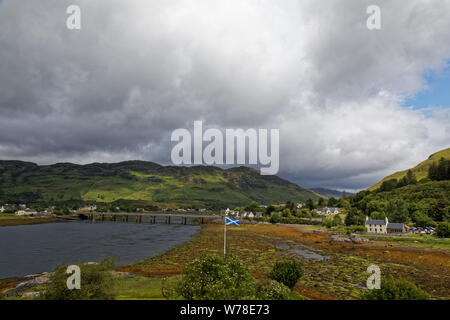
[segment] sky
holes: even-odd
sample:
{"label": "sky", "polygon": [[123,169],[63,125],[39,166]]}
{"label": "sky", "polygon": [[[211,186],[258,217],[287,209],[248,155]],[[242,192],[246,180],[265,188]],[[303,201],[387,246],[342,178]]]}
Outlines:
{"label": "sky", "polygon": [[450,64],[448,64],[446,68],[433,72],[424,75],[425,85],[423,89],[405,99],[404,106],[408,106],[416,108],[439,107],[448,107],[450,104]]}
{"label": "sky", "polygon": [[[0,0],[0,159],[15,159],[43,164],[62,162],[88,163],[95,162],[113,162],[134,159],[170,164],[171,132],[178,128],[192,128],[194,120],[201,120],[207,128],[280,128],[280,176],[305,187],[323,187],[351,190],[366,188],[392,172],[412,167],[433,153],[450,146],[449,62],[450,58],[450,1],[434,0],[330,0],[326,1],[206,0],[58,0]],[[81,7],[82,30],[68,30],[66,8],[73,3]],[[366,7],[375,3],[381,8],[381,30],[368,30]]]}

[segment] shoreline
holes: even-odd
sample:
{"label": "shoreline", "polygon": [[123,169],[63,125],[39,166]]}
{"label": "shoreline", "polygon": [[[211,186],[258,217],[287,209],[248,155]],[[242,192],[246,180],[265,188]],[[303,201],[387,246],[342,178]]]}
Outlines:
{"label": "shoreline", "polygon": [[[296,257],[301,261],[304,268],[304,274],[295,287],[296,292],[311,299],[358,299],[367,277],[366,268],[371,264],[375,263],[381,267],[384,276],[405,278],[422,288],[437,299],[448,299],[448,292],[443,288],[449,283],[447,262],[450,253],[449,249],[416,248],[413,244],[403,242],[394,247],[390,241],[370,241],[358,243],[338,242],[332,240],[333,233],[327,230],[319,231],[309,226],[299,225],[245,224],[228,230],[228,249],[251,266],[252,274],[259,279],[265,278],[275,262]],[[189,239],[152,257],[144,258],[133,264],[114,267],[115,271],[146,277],[163,278],[182,274],[185,263],[190,262],[205,251],[221,254],[223,247],[223,226],[214,224],[205,224]],[[7,290],[14,289],[24,277],[0,279],[0,296],[5,283],[11,285]],[[311,251],[328,259],[316,259],[304,256]],[[435,276],[441,281],[433,283],[427,275]],[[289,247],[279,246],[289,242]],[[420,261],[416,260],[419,255]]]}
{"label": "shoreline", "polygon": [[[53,271],[46,271],[33,274],[29,274],[20,276],[13,276],[6,278],[0,278],[0,300],[6,298],[5,293],[9,291],[17,289],[21,283],[32,280],[41,276],[50,274]],[[73,221],[77,221],[81,219],[70,217],[47,217],[45,218],[37,218],[42,220],[46,219],[48,221],[36,221],[22,224],[6,225],[6,226],[31,225],[56,222]],[[201,227],[191,238],[165,250],[165,251],[160,253],[153,257],[143,257],[136,262],[132,264],[135,265],[141,262],[146,260],[151,259],[159,255],[164,255],[169,251],[175,248],[183,245],[192,241],[197,237],[198,237],[201,231]],[[154,277],[143,273],[136,273],[123,270],[131,265],[128,265],[118,265],[112,270],[115,272],[122,273],[126,273],[132,275],[135,277],[141,276],[150,277]],[[23,220],[34,219],[32,218],[24,218],[20,219],[4,219],[7,220]],[[5,225],[0,225],[0,226],[5,226]]]}
{"label": "shoreline", "polygon": [[19,226],[26,225],[32,225],[48,223],[63,222],[61,221],[74,220],[63,217],[55,216],[51,216],[49,217],[37,217],[15,218],[10,218],[0,219],[0,228],[3,227]]}

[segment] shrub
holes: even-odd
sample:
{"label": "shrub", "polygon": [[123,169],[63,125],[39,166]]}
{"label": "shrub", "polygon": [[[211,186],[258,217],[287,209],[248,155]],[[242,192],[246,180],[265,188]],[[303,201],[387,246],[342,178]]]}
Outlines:
{"label": "shrub", "polygon": [[251,275],[247,266],[246,266],[233,255],[227,255],[224,257],[213,254],[206,254],[200,258],[186,265],[183,277],[175,289],[176,293],[186,299],[195,300],[225,300],[250,299],[255,296],[255,287],[256,281]]}
{"label": "shrub", "polygon": [[256,288],[256,298],[260,300],[301,300],[306,299],[294,291],[293,293],[288,287],[281,283],[271,279],[267,279],[258,282]]}
{"label": "shrub", "polygon": [[281,222],[281,218],[279,214],[280,213],[274,212],[273,212],[271,216],[270,221],[272,223],[279,223]]}
{"label": "shrub", "polygon": [[302,275],[302,271],[301,264],[296,261],[287,261],[283,262],[277,262],[274,266],[272,270],[269,275],[269,278],[279,282],[285,285],[291,289],[293,288]]}
{"label": "shrub", "polygon": [[395,280],[389,279],[391,280],[382,280],[380,289],[374,289],[362,295],[362,299],[367,300],[429,300],[430,296],[424,291],[417,287],[412,283],[406,280],[402,279]]}
{"label": "shrub", "polygon": [[326,219],[323,223],[324,226],[328,228],[337,227],[341,225],[342,224],[341,217],[340,219],[339,215],[335,215],[332,219]]}
{"label": "shrub", "polygon": [[450,223],[448,222],[443,222],[439,223],[436,229],[436,235],[439,237],[445,238],[449,238],[450,236]]}
{"label": "shrub", "polygon": [[367,232],[367,228],[364,226],[353,226],[348,229],[353,233],[358,232]]}
{"label": "shrub", "polygon": [[54,271],[50,277],[51,284],[47,286],[41,298],[45,300],[113,300],[115,297],[113,286],[111,270],[114,268],[114,260],[111,258],[106,258],[97,264],[78,264],[81,272],[81,289],[68,290],[67,285],[67,280],[69,276],[66,272],[68,266],[64,265],[58,266]]}
{"label": "shrub", "polygon": [[287,300],[289,297],[289,293],[291,292],[289,288],[283,284],[271,279],[266,279],[268,280],[259,281],[256,286],[257,298],[261,300]]}

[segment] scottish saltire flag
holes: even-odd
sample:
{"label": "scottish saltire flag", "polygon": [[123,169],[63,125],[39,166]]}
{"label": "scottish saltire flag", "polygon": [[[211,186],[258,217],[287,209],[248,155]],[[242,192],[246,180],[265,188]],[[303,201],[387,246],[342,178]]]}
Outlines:
{"label": "scottish saltire flag", "polygon": [[240,225],[240,221],[238,219],[234,219],[226,217],[226,225]]}

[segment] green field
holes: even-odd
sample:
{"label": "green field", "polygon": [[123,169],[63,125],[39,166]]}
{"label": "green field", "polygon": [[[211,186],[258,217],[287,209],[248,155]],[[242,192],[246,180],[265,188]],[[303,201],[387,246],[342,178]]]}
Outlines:
{"label": "green field", "polygon": [[418,248],[426,248],[436,250],[445,250],[450,251],[450,238],[438,238],[434,235],[418,234],[409,234],[411,235],[397,236],[364,236],[369,239],[380,241],[379,245],[385,245],[387,244],[401,246],[406,246]]}

